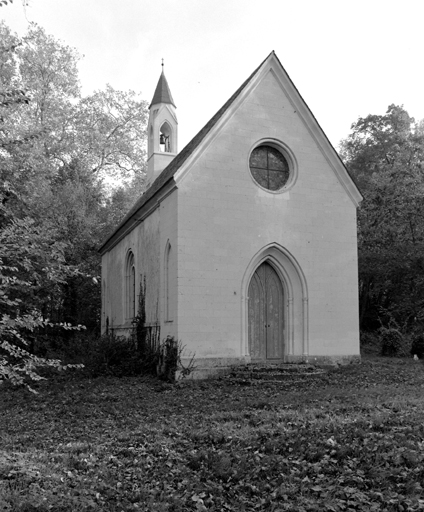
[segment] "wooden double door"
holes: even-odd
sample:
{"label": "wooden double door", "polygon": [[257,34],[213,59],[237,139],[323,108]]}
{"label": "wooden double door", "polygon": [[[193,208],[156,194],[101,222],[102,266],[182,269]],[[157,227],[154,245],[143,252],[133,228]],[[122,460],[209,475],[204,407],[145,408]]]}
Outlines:
{"label": "wooden double door", "polygon": [[276,272],[269,263],[264,262],[256,270],[250,282],[248,292],[248,327],[249,349],[252,360],[275,360],[284,358],[284,292],[281,280]]}

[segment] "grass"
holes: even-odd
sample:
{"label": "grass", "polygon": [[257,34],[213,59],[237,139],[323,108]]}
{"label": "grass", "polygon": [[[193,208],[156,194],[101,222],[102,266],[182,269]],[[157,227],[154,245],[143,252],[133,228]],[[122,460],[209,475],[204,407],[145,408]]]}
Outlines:
{"label": "grass", "polygon": [[20,512],[109,511],[319,511],[407,511],[424,510],[424,402],[424,365],[410,360],[370,358],[357,365],[346,366],[322,375],[300,377],[295,375],[283,381],[236,381],[229,379],[171,385],[140,378],[100,378],[62,377],[41,385],[36,397],[22,389],[0,388],[0,511]]}

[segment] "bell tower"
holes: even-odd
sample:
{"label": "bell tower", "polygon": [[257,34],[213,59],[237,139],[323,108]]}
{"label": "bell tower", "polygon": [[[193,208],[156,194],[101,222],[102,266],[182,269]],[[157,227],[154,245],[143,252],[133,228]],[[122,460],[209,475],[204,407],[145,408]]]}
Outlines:
{"label": "bell tower", "polygon": [[171,94],[164,72],[163,58],[162,61],[162,71],[151,103],[149,108],[148,135],[148,157],[147,186],[151,185],[162,171],[173,159],[177,153],[178,125],[176,114],[176,107]]}

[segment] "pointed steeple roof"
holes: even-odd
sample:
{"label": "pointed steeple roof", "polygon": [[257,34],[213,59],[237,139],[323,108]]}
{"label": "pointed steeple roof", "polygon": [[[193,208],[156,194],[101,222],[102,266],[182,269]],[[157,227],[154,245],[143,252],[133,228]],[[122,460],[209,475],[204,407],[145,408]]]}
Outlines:
{"label": "pointed steeple roof", "polygon": [[149,108],[155,104],[165,103],[172,104],[176,109],[176,106],[173,100],[169,87],[168,83],[164,74],[163,69],[157,85],[152,101]]}

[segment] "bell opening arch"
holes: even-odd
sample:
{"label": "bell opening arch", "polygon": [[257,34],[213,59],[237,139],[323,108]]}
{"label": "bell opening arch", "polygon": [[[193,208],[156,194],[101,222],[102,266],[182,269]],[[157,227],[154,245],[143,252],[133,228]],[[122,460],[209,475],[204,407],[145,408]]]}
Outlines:
{"label": "bell opening arch", "polygon": [[169,153],[174,152],[174,147],[173,134],[172,129],[169,123],[166,120],[161,126],[159,132],[159,144],[160,152]]}
{"label": "bell opening arch", "polygon": [[[308,289],[304,274],[299,264],[289,251],[277,243],[273,243],[266,246],[256,253],[250,261],[243,275],[241,293],[241,344],[240,351],[242,356],[248,361],[253,359],[277,359],[276,352],[273,356],[263,357],[265,352],[273,351],[272,347],[265,349],[258,358],[249,345],[249,324],[252,329],[252,296],[249,311],[249,292],[255,294],[255,289],[261,286],[259,282],[268,279],[266,275],[270,276],[274,288],[278,286],[276,276],[281,283],[282,299],[278,301],[278,308],[283,308],[279,317],[283,325],[281,341],[281,358],[285,361],[298,361],[307,358],[309,353],[308,322]],[[273,326],[267,321],[263,321],[261,312],[260,320],[268,328]],[[257,296],[254,301],[258,302]],[[271,309],[275,307],[271,304]]]}

